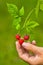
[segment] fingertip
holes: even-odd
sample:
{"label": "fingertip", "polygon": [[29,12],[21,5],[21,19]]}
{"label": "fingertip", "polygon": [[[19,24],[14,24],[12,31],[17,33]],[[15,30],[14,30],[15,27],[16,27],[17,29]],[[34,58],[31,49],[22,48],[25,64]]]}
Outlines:
{"label": "fingertip", "polygon": [[16,42],[16,47],[20,49],[21,47],[21,46],[17,40]]}
{"label": "fingertip", "polygon": [[18,41],[16,41],[16,44],[18,44]]}
{"label": "fingertip", "polygon": [[32,44],[36,44],[36,41],[34,40],[33,39]]}
{"label": "fingertip", "polygon": [[17,40],[16,42],[16,46],[20,46],[19,42]]}
{"label": "fingertip", "polygon": [[21,45],[24,46],[26,45],[26,42],[25,42]]}
{"label": "fingertip", "polygon": [[18,45],[18,41],[16,41],[15,45],[16,43],[16,47]]}
{"label": "fingertip", "polygon": [[36,42],[34,39],[32,42]]}
{"label": "fingertip", "polygon": [[27,43],[25,42],[21,45],[25,48],[26,48],[31,44],[29,42]]}

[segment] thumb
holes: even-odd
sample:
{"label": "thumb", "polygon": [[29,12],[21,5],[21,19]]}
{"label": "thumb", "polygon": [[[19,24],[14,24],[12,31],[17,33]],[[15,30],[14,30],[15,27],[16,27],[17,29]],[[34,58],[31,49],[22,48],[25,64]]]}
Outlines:
{"label": "thumb", "polygon": [[38,47],[29,43],[25,43],[25,41],[22,45],[25,49],[34,53],[35,54],[37,54],[39,51],[38,52],[39,48]]}

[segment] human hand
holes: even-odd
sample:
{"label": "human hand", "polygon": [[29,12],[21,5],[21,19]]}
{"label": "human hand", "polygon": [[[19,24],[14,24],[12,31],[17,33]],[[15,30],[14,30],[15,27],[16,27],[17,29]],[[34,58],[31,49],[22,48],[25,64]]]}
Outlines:
{"label": "human hand", "polygon": [[[25,41],[22,45],[22,47],[18,42],[17,40],[16,45],[16,47],[18,54],[21,59],[25,61],[31,65],[43,65],[43,47],[40,47],[33,45],[36,44],[36,42],[32,42],[32,44],[29,42],[26,43]],[[31,52],[30,51],[34,53],[32,54],[28,53]]]}

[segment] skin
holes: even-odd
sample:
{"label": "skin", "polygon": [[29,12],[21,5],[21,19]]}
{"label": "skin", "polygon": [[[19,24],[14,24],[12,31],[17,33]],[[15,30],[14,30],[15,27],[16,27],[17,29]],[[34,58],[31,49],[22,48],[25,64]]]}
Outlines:
{"label": "skin", "polygon": [[[31,65],[43,65],[43,47],[40,47],[36,46],[36,43],[33,39],[32,43],[28,42],[24,42],[22,45],[22,47],[18,42],[17,40],[16,45],[16,47],[19,57],[26,62]],[[32,53],[30,53],[31,50]]]}

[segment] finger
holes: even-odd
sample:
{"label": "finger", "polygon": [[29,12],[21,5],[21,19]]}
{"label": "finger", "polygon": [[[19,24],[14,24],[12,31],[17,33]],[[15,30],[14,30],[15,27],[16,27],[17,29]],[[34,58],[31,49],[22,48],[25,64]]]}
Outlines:
{"label": "finger", "polygon": [[18,42],[17,40],[16,44],[16,48],[19,55],[22,55],[23,54],[23,50],[21,46]]}
{"label": "finger", "polygon": [[25,61],[31,64],[31,62],[29,54],[25,53],[24,54],[21,46],[20,46],[18,42],[16,42],[16,46],[17,50],[18,53],[20,58]]}
{"label": "finger", "polygon": [[34,56],[29,57],[31,56],[27,56],[27,54],[23,54],[25,55],[22,55],[21,59],[27,62],[32,65],[36,65],[37,64],[39,59],[41,59],[37,56],[38,55]]}
{"label": "finger", "polygon": [[38,47],[33,45],[29,43],[25,43],[25,41],[22,45],[25,49],[34,53],[35,54],[39,53],[38,52]]}
{"label": "finger", "polygon": [[33,45],[36,45],[36,41],[34,39],[32,42]]}
{"label": "finger", "polygon": [[19,55],[20,56],[24,54],[24,53],[28,54],[28,51],[23,48],[17,41],[16,43],[16,48]]}
{"label": "finger", "polygon": [[30,64],[31,64],[31,60],[30,62],[29,57],[30,57],[29,54],[25,53],[26,54],[23,54],[20,58],[24,61]]}
{"label": "finger", "polygon": [[16,48],[20,58],[24,57],[23,56],[23,55],[30,56],[27,50],[26,50],[22,47],[21,46],[17,41],[16,43]]}
{"label": "finger", "polygon": [[[31,65],[38,65],[38,64],[40,57],[39,58],[37,54],[36,56],[32,56],[28,59]],[[33,61],[33,59],[34,59],[34,60]]]}

